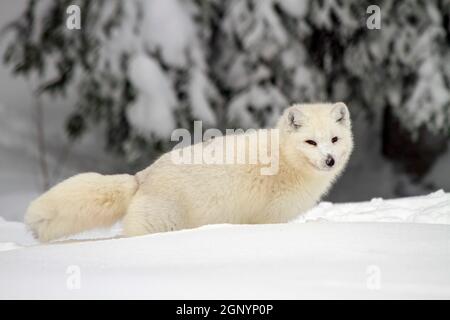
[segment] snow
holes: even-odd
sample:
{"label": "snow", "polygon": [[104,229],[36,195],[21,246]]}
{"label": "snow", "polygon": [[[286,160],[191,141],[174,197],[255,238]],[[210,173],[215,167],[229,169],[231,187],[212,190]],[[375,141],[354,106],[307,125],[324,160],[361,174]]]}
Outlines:
{"label": "snow", "polygon": [[[93,298],[225,299],[358,298],[446,298],[450,298],[450,194],[438,191],[427,196],[387,200],[377,199],[367,202],[340,204],[322,203],[291,223],[268,225],[213,225],[195,229],[130,238],[116,238],[103,240],[67,241],[40,245],[33,240],[22,223],[0,220],[0,299],[23,298],[60,298],[64,299]],[[98,230],[74,238],[96,239],[100,235],[111,238],[121,230],[117,225],[103,232]]]}
{"label": "snow", "polygon": [[191,80],[189,84],[189,89],[191,102],[192,113],[195,119],[203,120],[206,126],[211,126],[217,123],[215,114],[212,111],[210,106],[209,99],[214,99],[217,94],[216,90],[209,82],[209,81],[203,72],[198,68],[196,68],[191,71]]}
{"label": "snow", "polygon": [[420,77],[415,89],[405,104],[407,114],[402,116],[407,119],[406,123],[410,123],[410,127],[417,127],[424,123],[431,129],[444,128],[450,117],[447,112],[440,112],[445,105],[450,105],[450,94],[446,86],[444,76],[438,72],[441,67],[432,56],[418,68]]}
{"label": "snow", "polygon": [[446,194],[442,189],[427,196],[422,196],[407,198],[403,198],[386,201],[380,198],[375,198],[368,202],[353,203],[345,204],[333,204],[329,202],[323,202],[306,214],[298,218],[298,221],[312,221],[320,219],[339,222],[353,221],[364,222],[397,222],[450,224],[450,194]]}
{"label": "snow", "polygon": [[275,2],[280,5],[285,11],[294,16],[300,18],[305,17],[308,11],[308,5],[309,5],[308,1],[288,0],[279,0]]}
{"label": "snow", "polygon": [[346,29],[342,29],[350,31],[350,30],[358,28],[359,24],[356,20],[352,15],[351,4],[347,3],[342,5],[339,0],[331,0],[320,3],[321,2],[311,2],[311,5],[316,9],[312,11],[313,13],[312,17],[318,25],[323,27],[329,30],[335,27],[333,23],[332,15],[335,15],[340,24],[345,25]]}
{"label": "snow", "polygon": [[[128,119],[137,132],[148,138],[154,133],[159,137],[168,137],[175,128],[174,110],[180,105],[175,88],[177,84],[175,73],[182,70],[189,70],[188,92],[189,106],[195,119],[204,120],[206,127],[216,124],[215,115],[211,108],[211,101],[215,99],[218,93],[207,76],[206,63],[199,36],[193,17],[195,13],[188,3],[177,0],[171,0],[161,1],[151,0],[144,2],[142,10],[143,18],[139,43],[139,50],[131,51],[132,59],[129,69],[130,80],[137,89],[138,96],[136,101],[127,109]],[[170,70],[164,70],[162,65]]]}
{"label": "snow", "polygon": [[129,70],[130,76],[130,80],[139,92],[137,99],[127,110],[128,120],[139,133],[149,138],[154,131],[159,137],[169,136],[175,128],[175,120],[173,116],[173,111],[177,103],[174,90],[170,81],[164,73],[158,63],[152,58],[145,55],[138,55],[131,61]]}
{"label": "snow", "polygon": [[149,0],[144,2],[145,7],[144,10],[145,14],[143,28],[144,33],[143,35],[145,43],[152,49],[159,49],[166,60],[167,63],[180,67],[186,66],[189,62],[187,58],[186,52],[193,50],[196,43],[195,27],[187,11],[183,6],[183,2],[178,0],[167,0],[163,1],[155,0]]}
{"label": "snow", "polygon": [[[239,94],[231,101],[227,115],[229,120],[238,124],[240,128],[253,128],[254,121],[260,121],[259,126],[264,127],[271,127],[275,126],[277,121],[282,113],[282,106],[286,104],[286,101],[284,97],[276,87],[266,87],[254,86],[249,91]],[[264,115],[263,120],[258,119],[258,113]],[[248,110],[249,106],[253,108],[253,114]]]}
{"label": "snow", "polygon": [[241,38],[246,50],[257,52],[262,57],[266,59],[272,59],[280,48],[286,45],[288,41],[288,37],[285,31],[282,27],[281,22],[276,14],[275,15],[273,4],[271,0],[262,0],[254,3],[256,13],[252,13],[245,2],[235,2],[230,8],[230,13],[229,17],[225,18],[224,27],[227,32],[234,33]]}

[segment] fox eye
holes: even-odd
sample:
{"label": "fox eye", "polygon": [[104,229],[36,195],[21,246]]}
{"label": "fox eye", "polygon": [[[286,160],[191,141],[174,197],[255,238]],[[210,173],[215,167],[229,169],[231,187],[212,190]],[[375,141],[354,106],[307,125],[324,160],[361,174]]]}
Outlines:
{"label": "fox eye", "polygon": [[338,141],[338,137],[333,137],[331,141],[333,142],[331,143],[336,143]]}
{"label": "fox eye", "polygon": [[316,146],[317,146],[317,143],[315,141],[311,140],[306,140],[305,142],[311,145]]}

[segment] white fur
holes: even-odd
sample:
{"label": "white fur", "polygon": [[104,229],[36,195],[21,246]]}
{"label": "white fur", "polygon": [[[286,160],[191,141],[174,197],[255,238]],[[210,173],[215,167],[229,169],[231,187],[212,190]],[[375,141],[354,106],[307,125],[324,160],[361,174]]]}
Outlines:
{"label": "white fur", "polygon": [[[169,153],[165,154],[149,167],[133,176],[127,175],[104,176],[92,173],[78,175],[62,182],[31,203],[26,215],[26,222],[41,241],[47,241],[91,228],[110,225],[123,217],[124,235],[130,236],[190,228],[217,223],[279,223],[286,222],[315,205],[327,191],[346,165],[353,148],[350,118],[346,107],[343,103],[295,105],[285,110],[277,126],[280,131],[279,170],[276,175],[261,175],[261,163],[253,164],[216,165],[198,164],[174,164]],[[326,167],[325,160],[330,154],[337,162],[332,168]],[[308,145],[305,140],[315,140],[318,146]],[[335,143],[330,142],[335,135],[339,140]],[[222,139],[230,139],[234,136],[227,136]],[[253,148],[250,142],[246,147]]]}

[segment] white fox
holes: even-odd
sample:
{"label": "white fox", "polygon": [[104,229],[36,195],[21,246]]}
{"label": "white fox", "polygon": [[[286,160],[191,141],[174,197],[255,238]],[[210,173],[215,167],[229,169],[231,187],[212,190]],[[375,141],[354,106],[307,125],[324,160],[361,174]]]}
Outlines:
{"label": "white fox", "polygon": [[[279,131],[278,170],[276,175],[261,175],[261,164],[175,164],[171,159],[171,152],[164,154],[150,166],[137,174],[103,175],[95,173],[83,173],[70,178],[58,184],[31,203],[25,217],[26,223],[40,241],[48,241],[94,228],[110,226],[123,217],[123,236],[134,236],[196,227],[208,224],[224,223],[241,224],[284,223],[314,206],[327,191],[346,166],[353,147],[353,139],[349,112],[344,103],[298,104],[286,109],[273,130]],[[246,153],[255,146],[248,142]],[[245,139],[259,131],[240,136]],[[192,151],[195,146],[185,147]],[[228,139],[234,136],[226,136],[221,139]]]}

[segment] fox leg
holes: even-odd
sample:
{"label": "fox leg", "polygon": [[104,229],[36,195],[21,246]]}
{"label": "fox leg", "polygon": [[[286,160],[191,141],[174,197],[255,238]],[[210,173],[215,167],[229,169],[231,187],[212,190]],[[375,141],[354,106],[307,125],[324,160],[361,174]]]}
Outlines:
{"label": "fox leg", "polygon": [[123,221],[123,234],[126,236],[135,236],[163,232],[179,230],[184,227],[183,217],[183,213],[181,209],[174,200],[170,199],[170,200],[154,195],[143,195],[138,192],[131,202]]}

